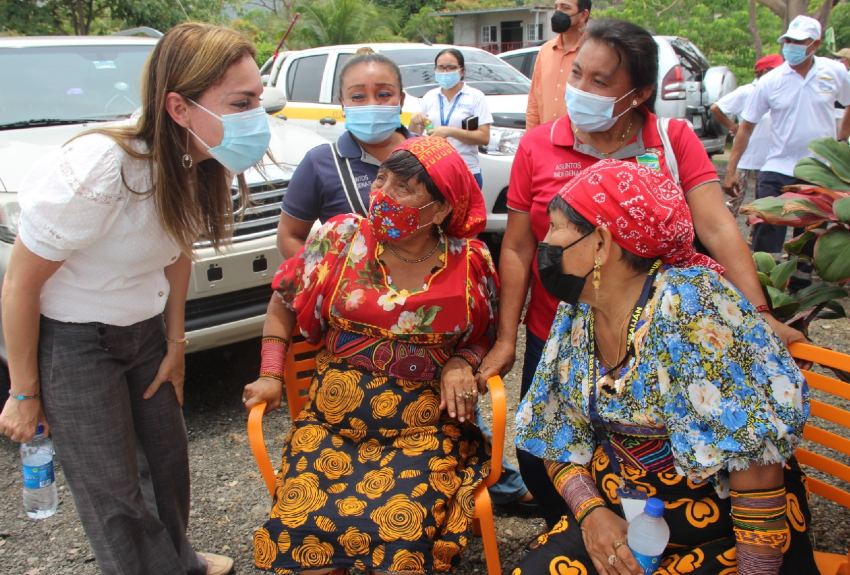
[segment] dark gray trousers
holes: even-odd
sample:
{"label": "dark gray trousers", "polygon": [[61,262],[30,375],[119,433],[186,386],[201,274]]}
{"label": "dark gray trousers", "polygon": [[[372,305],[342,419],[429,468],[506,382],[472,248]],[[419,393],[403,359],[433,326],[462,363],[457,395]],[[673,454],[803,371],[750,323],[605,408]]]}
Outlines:
{"label": "dark gray trousers", "polygon": [[[172,386],[164,383],[154,397],[144,401],[142,394],[154,378],[165,351],[164,320],[159,316],[125,327],[93,323],[83,324],[65,323],[42,317],[40,331],[39,364],[42,400],[56,450],[83,525],[103,575],[203,575],[207,569],[186,538],[190,501],[187,434],[181,410]],[[140,486],[137,448],[147,460],[156,504],[156,515],[146,507]]]}

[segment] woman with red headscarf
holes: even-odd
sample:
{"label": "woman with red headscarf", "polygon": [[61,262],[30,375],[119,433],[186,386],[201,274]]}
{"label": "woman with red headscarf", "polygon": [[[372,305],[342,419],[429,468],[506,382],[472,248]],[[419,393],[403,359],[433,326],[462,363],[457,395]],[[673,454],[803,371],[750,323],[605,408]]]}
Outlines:
{"label": "woman with red headscarf", "polygon": [[[549,477],[571,510],[524,560],[513,575],[564,572],[612,574],[677,573],[754,575],[817,572],[806,531],[809,514],[799,468],[792,456],[809,412],[805,380],[782,343],[750,302],[721,275],[723,267],[693,249],[693,225],[684,195],[676,183],[656,170],[630,162],[603,160],[582,171],[555,196],[549,205],[550,228],[536,255],[542,284],[547,291],[561,302],[530,388],[517,410],[517,446],[544,460]],[[671,537],[667,549],[655,563],[639,562],[626,543],[627,521],[640,512],[648,496],[662,500]]]}
{"label": "woman with red headscarf", "polygon": [[281,400],[284,347],[296,324],[307,340],[323,343],[307,405],[295,422],[286,444],[270,519],[254,534],[255,566],[278,573],[329,573],[351,568],[379,573],[428,573],[449,571],[459,560],[471,527],[474,488],[486,474],[485,440],[472,421],[479,392],[473,373],[494,339],[497,278],[487,247],[473,237],[484,228],[486,214],[482,194],[462,158],[444,138],[409,138],[383,163],[374,182],[368,218],[351,214],[334,217],[312,235],[299,253],[283,263],[275,279],[264,332],[260,378],[245,387],[243,400],[248,408],[264,400],[275,410]]}

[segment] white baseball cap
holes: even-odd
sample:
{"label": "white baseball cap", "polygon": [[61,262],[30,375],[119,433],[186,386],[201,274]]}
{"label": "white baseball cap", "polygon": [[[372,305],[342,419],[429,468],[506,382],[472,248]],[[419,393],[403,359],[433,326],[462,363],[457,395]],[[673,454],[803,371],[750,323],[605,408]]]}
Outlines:
{"label": "white baseball cap", "polygon": [[809,39],[814,40],[821,40],[822,28],[820,23],[817,19],[803,15],[799,15],[791,21],[787,30],[777,41],[782,42],[785,38],[800,41]]}

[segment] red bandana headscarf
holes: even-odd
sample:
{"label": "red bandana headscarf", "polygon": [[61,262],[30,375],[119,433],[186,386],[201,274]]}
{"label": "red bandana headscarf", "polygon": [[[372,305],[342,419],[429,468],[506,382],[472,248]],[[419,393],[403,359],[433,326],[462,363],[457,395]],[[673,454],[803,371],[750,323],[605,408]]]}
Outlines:
{"label": "red bandana headscarf", "polygon": [[485,229],[486,219],[486,209],[482,193],[464,160],[445,138],[438,137],[416,137],[404,141],[396,150],[406,150],[417,158],[452,208],[446,230],[449,236],[464,238],[474,237]]}
{"label": "red bandana headscarf", "polygon": [[585,169],[562,188],[559,194],[568,204],[592,224],[607,227],[612,234],[613,240],[624,250],[645,258],[661,258],[663,262],[679,267],[704,266],[723,274],[724,268],[708,256],[698,253],[694,247],[694,230],[691,214],[682,191],[674,181],[659,171],[630,162],[615,160],[602,160]]}

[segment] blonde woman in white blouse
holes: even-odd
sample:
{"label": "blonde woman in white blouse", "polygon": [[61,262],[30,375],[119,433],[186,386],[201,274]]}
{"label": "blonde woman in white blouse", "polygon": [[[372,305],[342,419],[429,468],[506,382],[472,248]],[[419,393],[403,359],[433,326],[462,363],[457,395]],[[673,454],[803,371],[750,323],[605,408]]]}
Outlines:
{"label": "blonde woman in white blouse", "polygon": [[[0,432],[19,442],[30,439],[40,421],[50,432],[83,525],[102,574],[219,575],[232,571],[231,558],[193,551],[186,534],[189,512],[188,442],[182,414],[185,339],[184,308],[189,278],[192,243],[202,234],[217,247],[227,240],[227,223],[233,212],[229,189],[232,176],[260,160],[269,143],[268,123],[259,101],[262,87],[252,45],[232,30],[203,24],[184,24],[171,29],[155,47],[145,71],[142,113],[138,122],[120,129],[99,129],[76,138],[36,168],[21,193],[20,232],[13,249],[2,293],[2,312],[11,379],[11,395],[0,415]],[[137,443],[148,462],[157,511],[148,511],[141,495],[136,455]]]}

